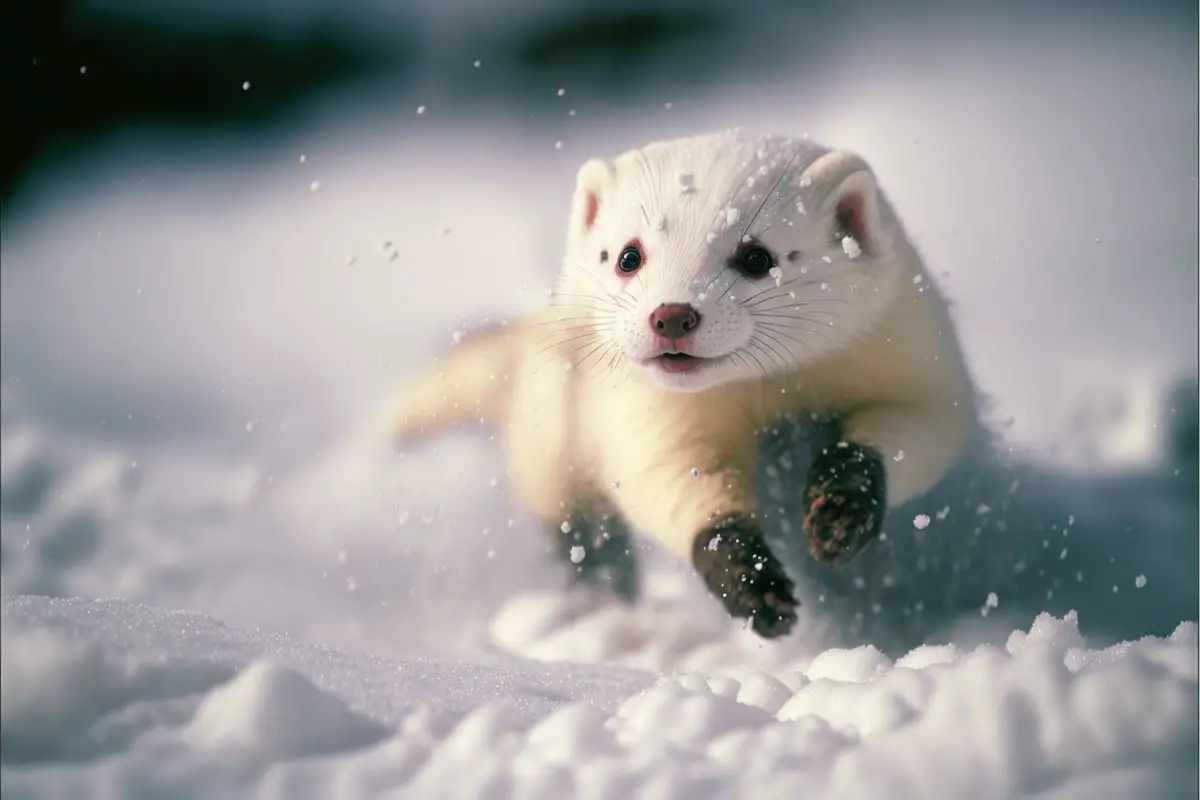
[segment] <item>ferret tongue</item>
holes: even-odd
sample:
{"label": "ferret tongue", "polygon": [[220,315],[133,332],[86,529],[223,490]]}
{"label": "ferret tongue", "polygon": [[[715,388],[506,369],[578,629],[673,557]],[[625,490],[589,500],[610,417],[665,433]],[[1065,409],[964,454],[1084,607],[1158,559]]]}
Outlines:
{"label": "ferret tongue", "polygon": [[680,358],[669,358],[659,357],[656,360],[660,368],[665,372],[676,373],[688,372],[696,368],[700,363],[700,359],[694,357]]}

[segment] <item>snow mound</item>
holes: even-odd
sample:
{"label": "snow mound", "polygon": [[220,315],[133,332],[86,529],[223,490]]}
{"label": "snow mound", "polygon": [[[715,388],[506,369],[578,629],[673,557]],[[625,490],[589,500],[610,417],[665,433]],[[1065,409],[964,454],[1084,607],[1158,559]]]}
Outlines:
{"label": "snow mound", "polygon": [[373,720],[354,714],[337,696],[320,690],[302,675],[278,664],[264,660],[251,663],[233,681],[208,694],[183,734],[197,745],[263,762],[301,758],[363,747],[385,738],[388,729]]}
{"label": "snow mound", "polygon": [[3,599],[3,790],[5,797],[113,796],[351,798],[387,794],[497,798],[767,796],[924,798],[970,796],[981,798],[1119,796],[1188,797],[1198,788],[1197,624],[1184,622],[1169,638],[1149,638],[1090,650],[1073,617],[1040,616],[1028,630],[1012,632],[1006,647],[926,646],[893,663],[872,646],[826,650],[779,673],[746,665],[717,674],[700,670],[664,673],[534,662],[512,656],[483,663],[442,662],[341,653],[264,632],[233,629],[194,614],[161,611],[130,603],[11,597]]}

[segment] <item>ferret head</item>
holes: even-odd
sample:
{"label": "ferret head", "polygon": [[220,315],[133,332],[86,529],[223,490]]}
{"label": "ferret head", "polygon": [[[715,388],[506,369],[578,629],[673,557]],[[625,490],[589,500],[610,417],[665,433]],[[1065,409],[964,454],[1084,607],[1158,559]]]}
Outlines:
{"label": "ferret head", "polygon": [[610,160],[592,159],[580,168],[570,214],[567,250],[554,300],[561,310],[563,348],[581,366],[626,363],[666,388],[694,392],[719,384],[789,372],[834,353],[869,330],[895,298],[904,268],[893,247],[903,235],[878,189],[871,169],[860,157],[805,141],[773,137],[746,139],[729,132],[653,144]]}

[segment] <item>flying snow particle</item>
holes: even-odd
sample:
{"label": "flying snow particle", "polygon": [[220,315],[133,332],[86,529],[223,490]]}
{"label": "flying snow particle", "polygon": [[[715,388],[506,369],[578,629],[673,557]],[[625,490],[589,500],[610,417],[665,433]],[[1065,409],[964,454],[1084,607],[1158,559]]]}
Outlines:
{"label": "flying snow particle", "polygon": [[796,201],[796,208],[797,212],[801,215],[806,215],[806,209],[802,201]]}
{"label": "flying snow particle", "polygon": [[298,161],[302,164],[307,162],[307,158],[306,154],[300,154]]}
{"label": "flying snow particle", "polygon": [[241,87],[243,91],[248,91],[251,87],[251,83],[248,79],[242,83]]}
{"label": "flying snow particle", "polygon": [[1141,589],[1145,587],[1147,583],[1147,577],[1143,574],[1139,574],[1136,578],[1134,582],[1136,588]]}
{"label": "flying snow particle", "polygon": [[664,109],[668,111],[670,111],[673,107],[673,103],[669,101],[664,103]]}
{"label": "flying snow particle", "polygon": [[734,207],[727,207],[724,213],[727,226],[733,226],[738,221],[739,215],[739,210]]}
{"label": "flying snow particle", "polygon": [[718,547],[722,539],[721,535],[717,534],[712,537],[706,545],[706,550],[715,551]]}
{"label": "flying snow particle", "polygon": [[894,461],[899,462],[903,460],[905,456],[905,452],[903,449],[899,449],[894,457]]}
{"label": "flying snow particle", "polygon": [[930,524],[931,518],[927,515],[923,514],[919,514],[914,517],[913,522],[914,527],[919,530],[925,529]]}
{"label": "flying snow particle", "polygon": [[245,424],[245,431],[248,433],[253,431],[255,426],[255,421],[247,421]]}
{"label": "flying snow particle", "polygon": [[847,256],[852,259],[858,258],[862,252],[861,245],[851,236],[848,235],[842,238],[842,247]]}
{"label": "flying snow particle", "polygon": [[460,343],[463,340],[464,336],[463,332],[460,330],[455,330],[452,336],[452,343],[456,345]]}
{"label": "flying snow particle", "polygon": [[577,564],[581,563],[585,559],[586,551],[584,547],[579,545],[571,546],[570,553],[570,559],[572,563]]}
{"label": "flying snow particle", "polygon": [[309,187],[311,192],[315,192],[319,190],[321,185],[319,181],[314,180]]}
{"label": "flying snow particle", "polygon": [[571,532],[572,527],[569,521],[563,521],[560,526],[560,529],[562,533],[566,534]]}
{"label": "flying snow particle", "polygon": [[998,607],[999,603],[998,595],[994,592],[989,592],[986,598],[984,607],[981,610],[981,615],[985,617],[989,614],[990,610]]}
{"label": "flying snow particle", "polygon": [[912,278],[912,283],[915,285],[921,284],[923,281],[923,275],[917,275]]}
{"label": "flying snow particle", "polygon": [[427,109],[426,105],[419,105],[416,110],[417,115],[424,115]]}
{"label": "flying snow particle", "polygon": [[475,60],[473,63],[474,68],[479,68],[483,65],[482,64],[481,60]]}
{"label": "flying snow particle", "polygon": [[554,147],[557,150],[561,150],[563,147],[563,142],[560,140],[555,142]]}

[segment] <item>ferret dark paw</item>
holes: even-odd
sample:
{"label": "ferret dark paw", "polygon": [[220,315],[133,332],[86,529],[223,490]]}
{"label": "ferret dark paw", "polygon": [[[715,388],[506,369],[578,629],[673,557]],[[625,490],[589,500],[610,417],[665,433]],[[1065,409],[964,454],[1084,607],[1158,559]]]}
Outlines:
{"label": "ferret dark paw", "polygon": [[809,540],[810,553],[817,560],[837,566],[846,564],[859,554],[880,532],[887,505],[885,467],[881,456],[874,448],[847,442],[840,442],[827,448],[815,459],[809,472],[805,496],[808,511],[803,526]]}
{"label": "ferret dark paw", "polygon": [[572,516],[566,523],[566,531],[561,527],[553,532],[557,542],[557,555],[570,566],[575,583],[607,590],[625,604],[634,604],[640,598],[640,580],[635,539],[621,519],[617,517],[594,518],[583,516]]}
{"label": "ferret dark paw", "polygon": [[792,630],[797,618],[794,588],[781,563],[770,551],[759,527],[750,519],[734,519],[709,528],[698,535],[693,543],[693,559],[695,567],[712,594],[721,600],[729,614],[735,618],[749,618],[755,632],[767,639],[782,637]]}

